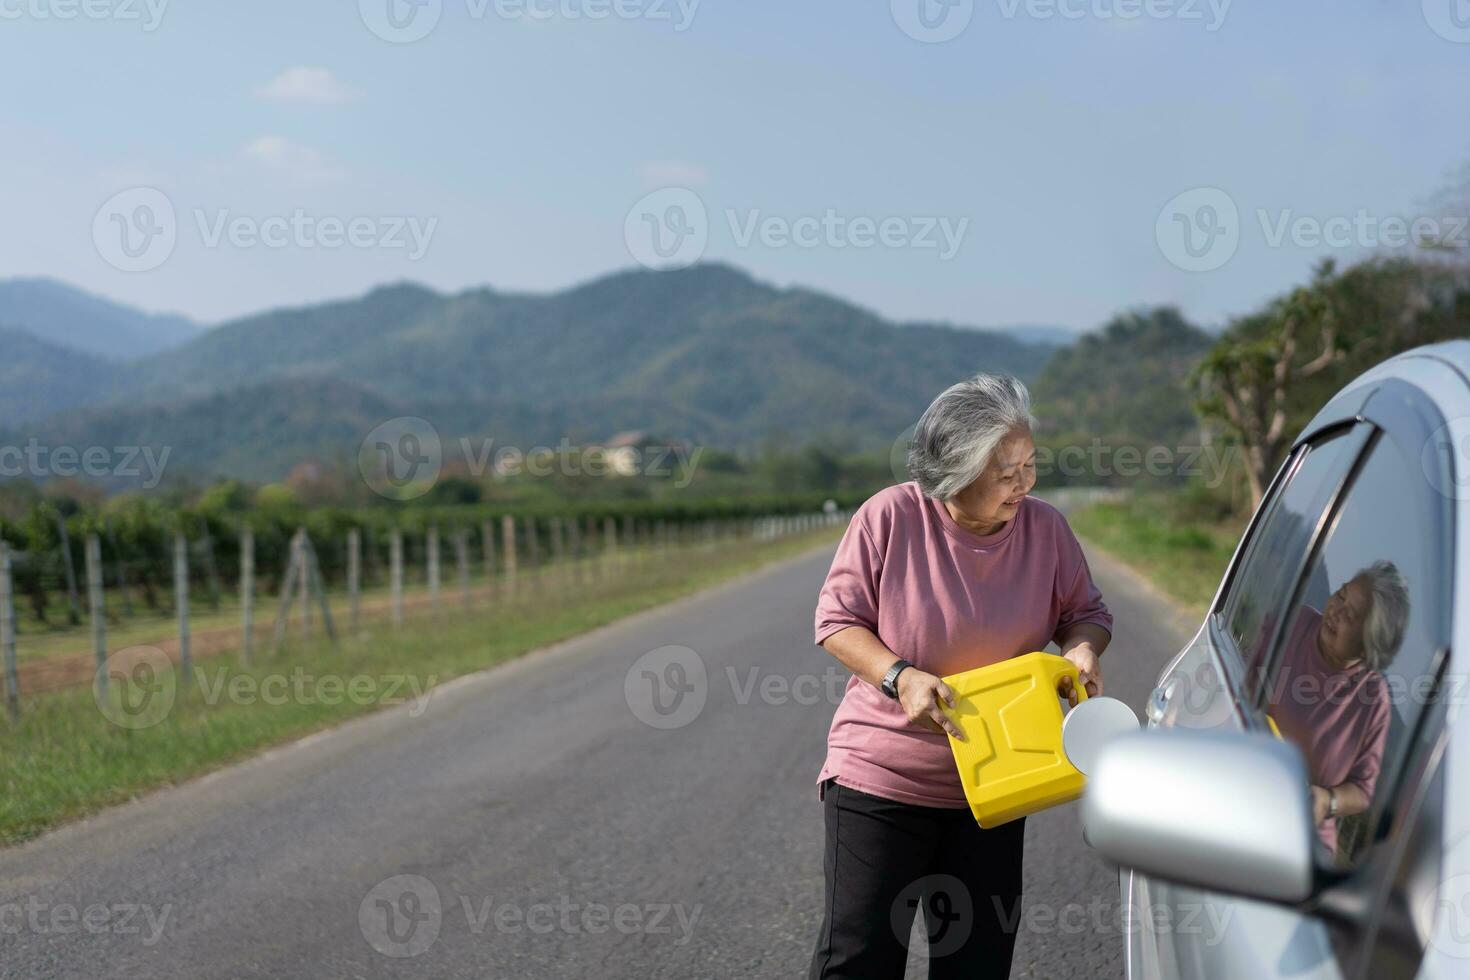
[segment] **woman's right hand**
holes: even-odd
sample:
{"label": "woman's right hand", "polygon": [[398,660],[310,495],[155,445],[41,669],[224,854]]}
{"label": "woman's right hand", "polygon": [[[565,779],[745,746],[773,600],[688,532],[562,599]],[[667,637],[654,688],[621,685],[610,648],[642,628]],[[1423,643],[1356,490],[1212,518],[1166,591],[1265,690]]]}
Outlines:
{"label": "woman's right hand", "polygon": [[924,729],[935,732],[947,732],[961,742],[965,740],[963,734],[941,708],[941,702],[952,708],[956,705],[953,692],[939,677],[911,666],[899,673],[896,684],[900,702],[910,722]]}

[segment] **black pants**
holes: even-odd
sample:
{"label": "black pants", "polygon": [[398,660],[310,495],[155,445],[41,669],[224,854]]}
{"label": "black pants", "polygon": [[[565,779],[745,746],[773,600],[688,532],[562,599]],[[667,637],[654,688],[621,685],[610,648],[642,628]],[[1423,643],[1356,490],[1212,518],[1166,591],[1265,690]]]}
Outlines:
{"label": "black pants", "polygon": [[825,915],[809,974],[811,980],[901,980],[904,974],[910,933],[916,911],[923,910],[930,951],[930,979],[1007,980],[1021,911],[1024,819],[989,830],[980,829],[968,809],[952,810],[897,803],[827,782],[825,793]]}

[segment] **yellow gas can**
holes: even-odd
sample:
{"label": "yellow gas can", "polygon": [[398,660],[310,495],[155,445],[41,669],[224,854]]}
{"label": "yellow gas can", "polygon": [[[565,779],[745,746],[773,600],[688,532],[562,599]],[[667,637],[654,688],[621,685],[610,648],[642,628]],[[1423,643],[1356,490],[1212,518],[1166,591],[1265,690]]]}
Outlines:
{"label": "yellow gas can", "polygon": [[949,739],[966,796],[976,820],[982,828],[992,828],[1049,807],[1079,798],[1087,780],[1069,761],[1063,749],[1062,723],[1065,714],[1056,687],[1063,676],[1071,677],[1080,702],[1088,696],[1079,681],[1077,667],[1061,656],[1035,651],[1006,661],[942,678],[955,694],[956,707],[945,709],[967,740]]}

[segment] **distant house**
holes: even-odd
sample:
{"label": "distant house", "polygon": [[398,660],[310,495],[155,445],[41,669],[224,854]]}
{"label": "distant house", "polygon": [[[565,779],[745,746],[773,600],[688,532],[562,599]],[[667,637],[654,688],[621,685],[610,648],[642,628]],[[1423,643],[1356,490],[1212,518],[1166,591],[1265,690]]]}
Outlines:
{"label": "distant house", "polygon": [[629,448],[640,449],[652,441],[648,433],[642,430],[628,430],[615,435],[604,444],[606,448],[610,450],[622,448]]}
{"label": "distant house", "polygon": [[684,448],[682,443],[641,430],[628,430],[617,434],[608,440],[600,447],[607,455],[610,471],[621,476],[635,476],[644,471],[645,463],[664,459],[670,452]]}

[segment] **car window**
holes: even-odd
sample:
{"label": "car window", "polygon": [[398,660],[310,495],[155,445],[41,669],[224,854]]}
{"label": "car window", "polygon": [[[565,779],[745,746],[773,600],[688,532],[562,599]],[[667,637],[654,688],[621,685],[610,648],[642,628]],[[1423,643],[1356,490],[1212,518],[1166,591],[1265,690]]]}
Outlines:
{"label": "car window", "polygon": [[1218,613],[1220,625],[1235,647],[1250,678],[1260,678],[1272,627],[1285,611],[1291,586],[1304,564],[1316,529],[1367,438],[1366,427],[1343,428],[1302,448],[1288,467],[1288,477],[1264,506],[1263,517],[1252,534],[1240,566],[1232,576]]}
{"label": "car window", "polygon": [[1443,503],[1415,459],[1389,437],[1377,438],[1343,495],[1332,522],[1305,573],[1282,592],[1291,596],[1262,690],[1265,711],[1284,737],[1298,746],[1306,759],[1315,800],[1326,806],[1329,792],[1337,798],[1338,814],[1318,824],[1319,837],[1337,864],[1351,864],[1360,856],[1393,789],[1418,717],[1431,699],[1433,673],[1443,638],[1439,634],[1440,612],[1449,584],[1446,552],[1448,529],[1440,526]]}

